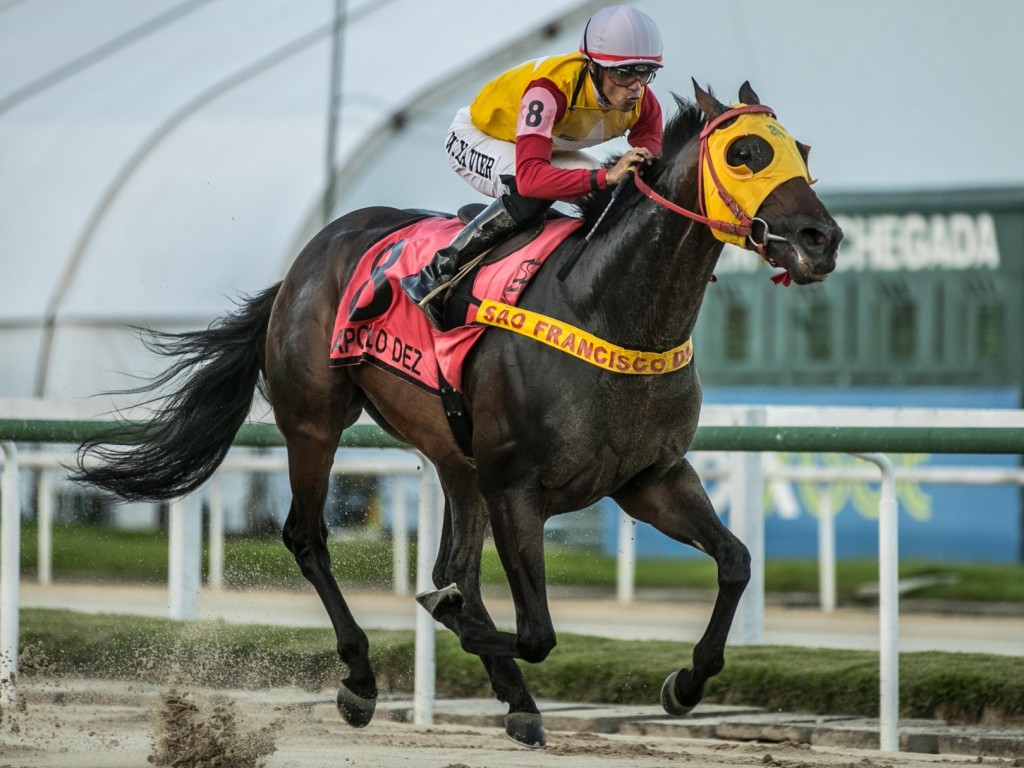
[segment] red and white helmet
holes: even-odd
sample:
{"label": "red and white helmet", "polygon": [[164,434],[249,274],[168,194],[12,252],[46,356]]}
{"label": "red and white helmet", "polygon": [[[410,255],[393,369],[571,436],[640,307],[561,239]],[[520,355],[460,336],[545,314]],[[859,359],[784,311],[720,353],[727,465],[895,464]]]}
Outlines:
{"label": "red and white helmet", "polygon": [[644,13],[628,5],[614,5],[600,10],[591,17],[585,27],[579,50],[587,58],[604,67],[617,67],[643,64],[661,67],[663,47],[660,31],[654,21]]}

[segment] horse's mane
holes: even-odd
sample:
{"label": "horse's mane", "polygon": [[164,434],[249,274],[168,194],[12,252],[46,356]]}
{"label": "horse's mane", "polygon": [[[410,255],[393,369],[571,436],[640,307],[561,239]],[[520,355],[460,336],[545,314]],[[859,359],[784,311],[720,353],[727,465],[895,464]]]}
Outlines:
{"label": "horse's mane", "polygon": [[[662,146],[662,155],[644,170],[645,179],[656,179],[664,168],[701,130],[706,116],[695,103],[672,92],[678,111],[665,125]],[[597,191],[575,201],[574,206],[586,223],[595,222],[607,205],[613,190],[611,188]],[[611,168],[622,155],[616,154],[605,162],[604,167]]]}

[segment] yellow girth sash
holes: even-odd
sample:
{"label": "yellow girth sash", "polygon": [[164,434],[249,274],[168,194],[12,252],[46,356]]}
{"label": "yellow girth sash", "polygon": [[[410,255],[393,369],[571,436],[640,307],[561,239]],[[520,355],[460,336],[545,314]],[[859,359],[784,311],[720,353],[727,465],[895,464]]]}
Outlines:
{"label": "yellow girth sash", "polygon": [[649,352],[630,350],[607,342],[577,327],[548,316],[485,298],[481,303],[474,322],[515,332],[545,344],[605,370],[625,374],[656,375],[674,372],[687,366],[692,361],[692,339],[687,339],[683,344],[664,352]]}

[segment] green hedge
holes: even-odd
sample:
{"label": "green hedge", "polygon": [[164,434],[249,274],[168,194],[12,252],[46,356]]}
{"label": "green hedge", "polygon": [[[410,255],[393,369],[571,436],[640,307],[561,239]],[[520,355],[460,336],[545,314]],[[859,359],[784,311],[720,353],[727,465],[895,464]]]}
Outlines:
{"label": "green hedge", "polygon": [[[241,687],[297,686],[313,690],[336,687],[343,674],[335,653],[333,632],[326,629],[306,629],[99,615],[28,608],[21,612],[22,671],[23,675],[70,675],[198,685]],[[878,656],[872,652],[763,646],[727,648],[725,670],[708,684],[706,702],[760,706],[770,710],[873,717],[878,715]],[[557,647],[543,664],[522,666],[534,696],[563,701],[657,705],[661,684],[670,672],[688,664],[693,645],[658,641],[623,641],[564,634]],[[927,652],[900,655],[901,717],[936,718],[963,723],[1024,722],[1024,666],[1017,657]],[[452,634],[437,635],[438,695],[444,697],[491,697],[490,687],[479,660],[463,652]],[[414,635],[407,631],[370,631],[371,653],[382,693],[411,693],[413,677]]]}

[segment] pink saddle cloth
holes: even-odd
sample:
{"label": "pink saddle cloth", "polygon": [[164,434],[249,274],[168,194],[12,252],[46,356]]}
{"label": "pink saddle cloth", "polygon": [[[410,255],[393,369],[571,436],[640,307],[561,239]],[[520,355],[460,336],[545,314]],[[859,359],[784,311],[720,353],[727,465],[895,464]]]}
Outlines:
{"label": "pink saddle cloth", "polygon": [[[465,325],[443,332],[435,329],[397,284],[400,279],[417,272],[430,261],[438,250],[448,245],[464,225],[458,219],[428,218],[390,234],[376,243],[361,258],[340,300],[333,333],[329,361],[332,367],[369,363],[433,392],[440,390],[439,370],[450,386],[462,392],[462,372],[466,355],[487,328],[474,322],[477,306],[471,302]],[[474,277],[471,292],[476,300],[491,299],[515,306],[523,289],[554,249],[583,223],[574,217],[549,220],[538,236],[522,248],[497,262],[483,266]]]}

